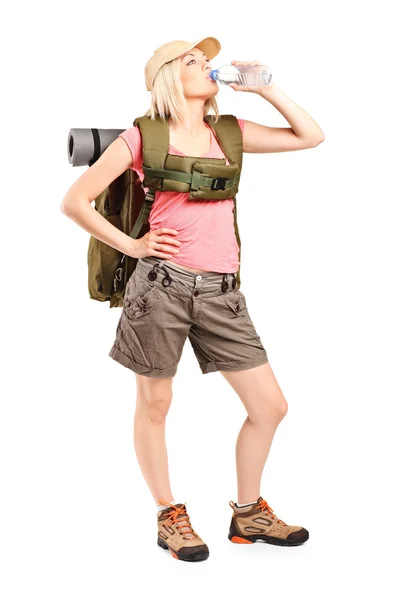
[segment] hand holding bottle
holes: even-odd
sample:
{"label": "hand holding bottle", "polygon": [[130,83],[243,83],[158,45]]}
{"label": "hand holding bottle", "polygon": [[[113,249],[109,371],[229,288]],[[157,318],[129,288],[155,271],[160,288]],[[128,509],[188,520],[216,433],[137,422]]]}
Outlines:
{"label": "hand holding bottle", "polygon": [[269,68],[258,61],[240,61],[232,60],[230,65],[223,66],[219,69],[215,69],[210,72],[210,78],[225,85],[228,85],[236,91],[241,91],[257,93],[269,86],[272,78],[272,74]]}

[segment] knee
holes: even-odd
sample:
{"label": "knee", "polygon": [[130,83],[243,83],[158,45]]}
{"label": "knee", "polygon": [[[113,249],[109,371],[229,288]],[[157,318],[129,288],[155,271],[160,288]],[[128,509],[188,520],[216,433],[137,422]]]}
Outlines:
{"label": "knee", "polygon": [[275,418],[278,422],[278,423],[283,420],[283,419],[287,413],[288,409],[288,404],[285,398],[281,397],[281,398],[272,403],[271,409],[273,412]]}
{"label": "knee", "polygon": [[163,422],[167,416],[171,403],[172,397],[168,396],[151,396],[153,397],[144,398],[142,401],[145,407],[148,417],[152,420],[156,422]]}
{"label": "knee", "polygon": [[279,404],[278,409],[279,415],[280,413],[281,420],[285,417],[288,411],[288,404],[287,402],[283,397]]}
{"label": "knee", "polygon": [[282,395],[281,397],[273,399],[267,398],[259,403],[255,415],[249,417],[252,421],[256,420],[258,424],[272,423],[278,424],[281,422],[288,412],[288,403]]}

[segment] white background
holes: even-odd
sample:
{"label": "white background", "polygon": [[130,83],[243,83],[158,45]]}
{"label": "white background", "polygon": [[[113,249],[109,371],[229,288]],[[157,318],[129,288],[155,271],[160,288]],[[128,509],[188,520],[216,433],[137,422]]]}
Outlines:
{"label": "white background", "polygon": [[[1,524],[1,594],[4,599],[129,599],[133,597],[204,598],[206,594],[229,597],[310,598],[399,597],[398,579],[394,571],[399,536],[398,505],[399,302],[398,183],[398,35],[393,3],[338,2],[324,3],[314,1],[230,4],[178,2],[155,3],[71,1],[67,3],[23,2],[2,10],[2,81],[2,279]],[[59,211],[64,194],[86,167],[71,167],[66,154],[69,128],[126,128],[150,106],[150,94],[144,86],[144,64],[158,46],[175,39],[193,40],[212,35],[221,40],[222,52],[211,62],[214,69],[235,60],[257,60],[271,67],[275,84],[317,121],[327,138],[316,148],[294,152],[245,155],[237,208],[242,244],[242,291],[290,410],[278,429],[263,474],[261,493],[284,522],[306,526],[311,538],[303,546],[287,548],[258,543],[243,546],[229,542],[230,499],[236,500],[235,441],[246,414],[238,397],[219,373],[202,375],[189,342],[185,346],[173,390],[173,401],[167,421],[167,440],[172,488],[176,501],[186,501],[193,525],[211,549],[209,560],[193,564],[177,561],[156,545],[156,509],[136,460],[133,445],[133,417],[136,399],[135,375],[108,357],[121,309],[88,299],[86,255],[90,235]],[[219,111],[274,127],[290,126],[280,113],[262,97],[219,86]]]}

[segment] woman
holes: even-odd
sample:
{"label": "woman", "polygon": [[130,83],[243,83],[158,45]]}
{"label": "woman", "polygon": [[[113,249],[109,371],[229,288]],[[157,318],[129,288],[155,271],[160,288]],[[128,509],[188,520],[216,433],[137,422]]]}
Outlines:
{"label": "woman", "polygon": [[[232,199],[218,202],[190,202],[186,193],[158,192],[149,218],[150,232],[135,241],[108,222],[89,205],[109,184],[128,168],[134,168],[143,182],[141,134],[136,126],[123,132],[69,190],[62,203],[62,211],[101,241],[139,260],[125,291],[124,305],[110,356],[136,373],[137,399],[134,430],[135,449],[142,472],[157,506],[158,528],[158,544],[178,559],[190,561],[204,560],[209,556],[208,547],[192,527],[186,505],[175,501],[170,487],[165,440],[165,421],[172,398],[172,384],[185,340],[189,338],[203,374],[219,370],[241,399],[248,414],[238,436],[236,450],[238,502],[228,502],[233,511],[229,536],[232,542],[249,543],[259,540],[278,545],[300,545],[309,538],[308,531],[300,526],[290,526],[278,519],[260,493],[260,481],[276,428],[287,412],[287,403],[275,378],[265,350],[251,320],[243,293],[234,287],[238,265],[238,247],[233,226]],[[216,38],[208,37],[196,42],[172,41],[158,48],[145,66],[146,88],[152,92],[151,108],[145,115],[154,118],[156,114],[168,121],[170,137],[169,153],[182,156],[226,158],[204,118],[212,108],[218,119],[217,83],[209,78],[210,61],[222,48]],[[316,146],[324,139],[322,131],[312,118],[272,83],[267,86],[242,87],[230,84],[235,91],[256,93],[273,104],[289,120],[290,128],[272,128],[239,118],[244,152],[263,153],[304,149]],[[232,61],[236,65],[257,64],[261,63]],[[149,272],[158,273],[156,279],[148,278]],[[162,285],[162,278],[168,278],[169,286]]]}

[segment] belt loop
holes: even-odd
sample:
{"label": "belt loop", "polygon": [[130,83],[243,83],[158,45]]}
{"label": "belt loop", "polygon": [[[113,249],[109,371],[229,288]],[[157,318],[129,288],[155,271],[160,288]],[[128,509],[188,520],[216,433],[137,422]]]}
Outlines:
{"label": "belt loop", "polygon": [[227,273],[224,273],[223,276],[222,280],[221,287],[222,292],[226,292],[229,287],[229,284],[227,280]]}

